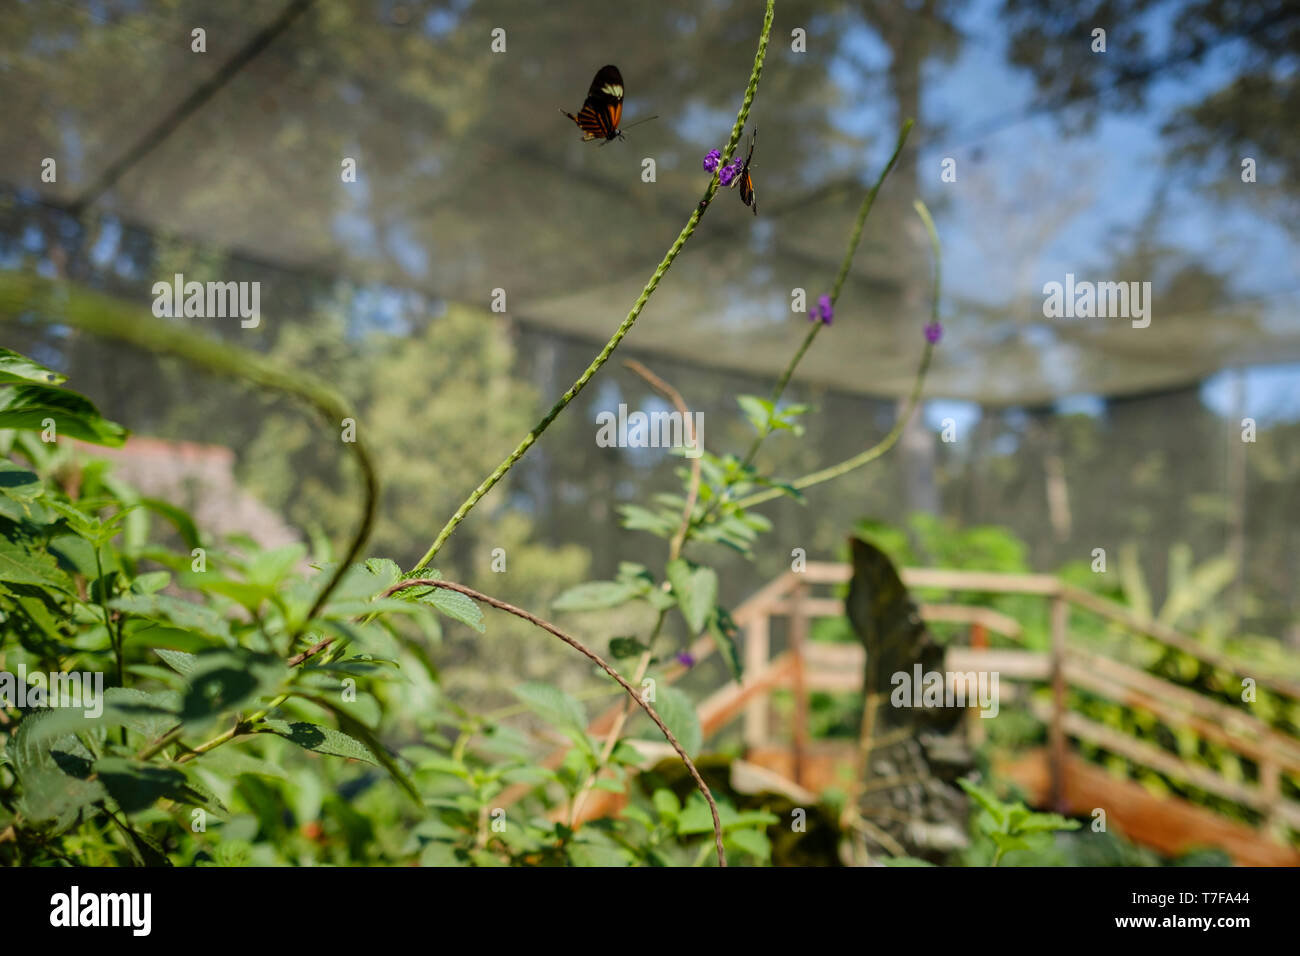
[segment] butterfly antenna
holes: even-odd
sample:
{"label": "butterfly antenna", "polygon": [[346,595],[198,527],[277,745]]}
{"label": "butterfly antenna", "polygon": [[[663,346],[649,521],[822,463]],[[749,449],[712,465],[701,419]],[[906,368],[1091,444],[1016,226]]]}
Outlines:
{"label": "butterfly antenna", "polygon": [[659,118],[657,114],[642,119],[622,127],[625,130],[637,126],[655,119]]}

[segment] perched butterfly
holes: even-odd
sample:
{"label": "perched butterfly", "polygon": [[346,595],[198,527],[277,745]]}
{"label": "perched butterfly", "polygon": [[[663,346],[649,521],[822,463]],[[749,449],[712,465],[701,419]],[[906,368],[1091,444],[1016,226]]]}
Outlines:
{"label": "perched butterfly", "polygon": [[730,185],[734,188],[738,183],[740,188],[740,197],[745,206],[752,206],[754,214],[757,215],[757,206],[754,187],[750,171],[750,163],[756,142],[756,128],[751,135],[748,155],[739,174],[733,178]]}
{"label": "perched butterfly", "polygon": [[[623,80],[617,66],[607,64],[598,71],[592,82],[582,108],[576,116],[562,109],[562,113],[575,122],[584,133],[583,141],[602,140],[601,145],[616,138],[624,138],[620,125],[624,92]],[[629,125],[633,126],[658,117],[652,116]]]}

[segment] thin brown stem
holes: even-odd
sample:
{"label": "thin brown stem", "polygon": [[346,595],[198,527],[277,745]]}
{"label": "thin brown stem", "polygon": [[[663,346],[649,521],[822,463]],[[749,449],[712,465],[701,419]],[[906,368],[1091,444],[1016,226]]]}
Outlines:
{"label": "thin brown stem", "polygon": [[548,632],[581,653],[604,671],[622,687],[626,692],[649,716],[683,761],[710,808],[714,829],[715,843],[719,866],[726,866],[721,825],[716,803],[708,787],[691,759],[651,705],[613,668],[598,655],[579,641],[543,619],[525,610],[455,582],[431,578],[412,578],[398,582],[381,593],[386,598],[403,589],[418,586],[441,588],[454,591],[495,608],[514,615]]}
{"label": "thin brown stem", "polygon": [[[626,360],[624,365],[645,380],[653,388],[668,398],[683,417],[684,429],[689,429],[688,441],[693,444],[699,440],[695,432],[690,410],[679,392],[672,386],[636,360]],[[670,544],[669,560],[679,557],[691,524],[692,517],[700,486],[702,446],[697,456],[692,459],[690,485],[680,527]]]}

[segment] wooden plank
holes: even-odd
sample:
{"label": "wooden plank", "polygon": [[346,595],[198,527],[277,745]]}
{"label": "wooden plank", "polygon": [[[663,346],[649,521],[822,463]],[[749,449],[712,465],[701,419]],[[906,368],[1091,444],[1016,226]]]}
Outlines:
{"label": "wooden plank", "polygon": [[1200,645],[1197,641],[1157,622],[1144,620],[1123,606],[1074,586],[1063,586],[1063,594],[1072,603],[1203,661],[1238,675],[1254,677],[1257,685],[1300,700],[1300,683],[1266,675],[1245,674],[1242,663]]}
{"label": "wooden plank", "polygon": [[[1177,797],[1157,797],[1139,783],[1109,774],[1105,769],[1073,754],[1068,757],[1066,797],[1070,813],[1087,818],[1097,807],[1106,811],[1107,826],[1132,840],[1170,856],[1207,846],[1217,846],[1226,851],[1238,866],[1300,866],[1300,851],[1273,841],[1259,831]],[[996,774],[1009,778],[1028,792],[1032,804],[1044,806],[1050,786],[1047,751],[1040,749],[997,764]]]}
{"label": "wooden plank", "polygon": [[[1191,764],[1159,747],[1112,728],[1090,720],[1075,712],[1066,712],[1061,723],[1066,735],[1095,744],[1106,750],[1216,795],[1256,810],[1266,810],[1268,802],[1260,789],[1230,781],[1208,768]],[[1040,719],[1050,719],[1051,710],[1040,702],[1031,706]]]}
{"label": "wooden plank", "polygon": [[1300,742],[1275,730],[1252,716],[1172,683],[1098,655],[1072,650],[1067,655],[1067,680],[1124,705],[1145,709],[1168,722],[1189,727],[1205,738],[1228,747],[1259,763],[1275,763],[1294,772],[1300,772]]}
{"label": "wooden plank", "polygon": [[[947,604],[921,604],[918,609],[923,619],[928,623],[976,624],[1014,640],[1021,639],[1023,632],[1021,625],[1013,618],[993,609],[977,605]],[[837,618],[845,615],[844,603],[840,598],[808,597],[803,600],[805,612],[812,618]],[[791,598],[783,598],[773,601],[769,606],[770,613],[775,616],[790,615],[792,607]]]}
{"label": "wooden plank", "polygon": [[934,588],[964,591],[981,591],[1008,594],[1028,594],[1051,596],[1060,593],[1061,584],[1055,576],[1038,574],[1023,574],[926,568],[904,568],[901,572],[903,583],[910,588]]}
{"label": "wooden plank", "polygon": [[962,647],[950,646],[945,653],[945,670],[958,672],[981,671],[997,672],[1000,679],[1005,677],[1013,680],[1042,681],[1049,679],[1051,672],[1050,654],[1044,652],[998,649],[979,650]]}

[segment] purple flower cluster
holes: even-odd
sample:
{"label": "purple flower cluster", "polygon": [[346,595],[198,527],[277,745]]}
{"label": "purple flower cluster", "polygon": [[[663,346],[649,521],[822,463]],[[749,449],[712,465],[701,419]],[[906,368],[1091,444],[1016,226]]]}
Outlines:
{"label": "purple flower cluster", "polygon": [[924,334],[927,342],[933,345],[938,343],[941,338],[943,330],[941,324],[936,321],[927,324],[924,328]]}
{"label": "purple flower cluster", "polygon": [[687,668],[693,667],[695,663],[695,658],[688,652],[682,652],[676,655],[676,660],[681,664]]}
{"label": "purple flower cluster", "polygon": [[720,184],[725,187],[730,185],[732,181],[740,172],[744,165],[744,161],[738,157],[731,162],[721,167],[719,172],[721,152],[715,148],[708,152],[703,162],[703,168],[710,173],[718,171]]}
{"label": "purple flower cluster", "polygon": [[819,321],[828,326],[831,325],[834,313],[830,295],[824,294],[819,297],[817,308],[809,312],[809,320],[815,323]]}

